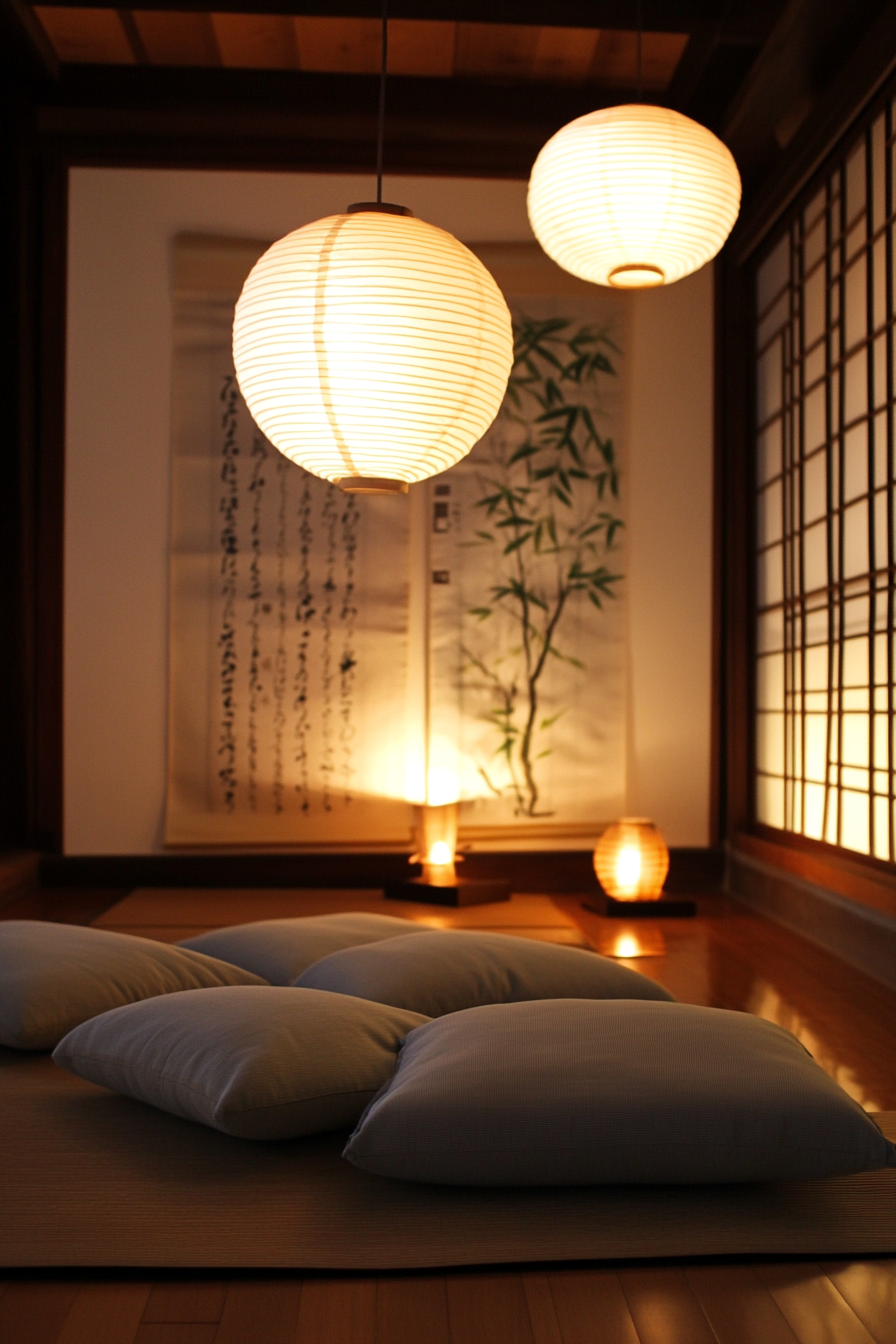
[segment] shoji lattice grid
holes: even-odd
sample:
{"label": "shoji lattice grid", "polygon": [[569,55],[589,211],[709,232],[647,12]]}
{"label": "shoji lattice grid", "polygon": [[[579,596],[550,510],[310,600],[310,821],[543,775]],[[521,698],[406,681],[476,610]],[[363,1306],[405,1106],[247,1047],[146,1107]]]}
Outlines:
{"label": "shoji lattice grid", "polygon": [[761,822],[888,860],[896,859],[894,839],[894,470],[894,107],[890,103],[835,164],[823,186],[759,268],[757,278],[758,507],[757,511],[756,816]]}

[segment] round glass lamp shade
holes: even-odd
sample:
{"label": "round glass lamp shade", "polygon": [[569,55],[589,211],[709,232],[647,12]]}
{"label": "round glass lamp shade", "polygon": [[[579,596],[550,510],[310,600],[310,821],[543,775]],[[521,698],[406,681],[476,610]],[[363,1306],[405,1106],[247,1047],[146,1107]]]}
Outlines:
{"label": "round glass lamp shade", "polygon": [[481,438],[500,408],[514,357],[510,313],[496,282],[474,254],[450,234],[409,214],[366,208],[307,224],[279,240],[259,259],[246,280],[235,310],[233,349],[237,380],[251,414],[268,439],[285,455],[314,474],[350,489],[399,490],[453,466]]}
{"label": "round glass lamp shade", "polygon": [[669,851],[661,834],[652,821],[644,818],[623,818],[606,829],[597,844],[594,854],[594,868],[599,881],[606,894],[618,901],[659,899],[669,866]]}
{"label": "round glass lamp shade", "polygon": [[734,224],[740,207],[741,183],[736,163],[727,147],[704,126],[670,109],[633,103],[593,112],[568,123],[543,146],[534,165],[529,182],[528,209],[532,229],[546,253],[561,267],[583,280],[619,288],[643,288],[672,283],[700,268],[720,251]]}

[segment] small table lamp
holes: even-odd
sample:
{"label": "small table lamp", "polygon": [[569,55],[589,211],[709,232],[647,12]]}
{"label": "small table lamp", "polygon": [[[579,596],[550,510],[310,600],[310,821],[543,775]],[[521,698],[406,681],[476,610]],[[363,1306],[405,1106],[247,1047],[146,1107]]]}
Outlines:
{"label": "small table lamp", "polygon": [[509,883],[501,880],[479,881],[458,878],[455,871],[457,835],[457,803],[419,806],[416,832],[417,852],[411,855],[410,862],[422,864],[423,871],[421,876],[387,884],[385,894],[387,899],[407,900],[456,907],[507,900],[511,897]]}
{"label": "small table lamp", "polygon": [[604,831],[594,851],[594,867],[600,886],[600,891],[583,903],[585,907],[606,916],[630,918],[641,916],[651,917],[690,916],[695,913],[695,903],[690,899],[662,898],[662,889],[669,867],[669,850],[660,832],[653,822],[645,818],[622,818]]}

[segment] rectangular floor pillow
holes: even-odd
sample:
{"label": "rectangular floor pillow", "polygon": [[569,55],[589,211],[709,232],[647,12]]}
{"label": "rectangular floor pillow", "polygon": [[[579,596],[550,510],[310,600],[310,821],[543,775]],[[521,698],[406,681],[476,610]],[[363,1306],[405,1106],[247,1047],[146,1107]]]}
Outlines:
{"label": "rectangular floor pillow", "polygon": [[20,1049],[49,1050],[75,1025],[117,1006],[172,992],[212,987],[265,984],[263,978],[212,957],[145,938],[82,926],[40,921],[13,920],[0,922],[0,1044]]}
{"label": "rectangular floor pillow", "polygon": [[311,964],[337,950],[425,930],[407,919],[394,916],[363,912],[344,912],[335,914],[264,920],[216,929],[182,941],[178,945],[230,962],[260,976],[272,985],[289,985]]}
{"label": "rectangular floor pillow", "polygon": [[416,1181],[476,1186],[754,1182],[839,1176],[896,1164],[896,1147],[886,1140],[869,1115],[819,1067],[795,1037],[781,1027],[744,1013],[674,1003],[558,1000],[481,1007],[448,1015],[415,1030],[404,1045],[395,1076],[368,1108],[343,1154],[359,1168],[385,1176]]}
{"label": "rectangular floor pillow", "polygon": [[673,996],[649,978],[593,952],[510,935],[464,931],[433,931],[336,952],[312,965],[294,982],[301,986],[345,993],[422,1013],[431,1017],[487,1004],[549,998],[623,998],[671,1000]]}
{"label": "rectangular floor pillow", "polygon": [[70,1032],[55,1049],[53,1060],[71,1073],[140,1101],[238,1137],[263,1140],[284,1139],[353,1126],[373,1096],[393,1074],[400,1045],[410,1031],[427,1021],[422,1016],[338,995],[266,986],[175,994],[119,1008],[95,1018]]}

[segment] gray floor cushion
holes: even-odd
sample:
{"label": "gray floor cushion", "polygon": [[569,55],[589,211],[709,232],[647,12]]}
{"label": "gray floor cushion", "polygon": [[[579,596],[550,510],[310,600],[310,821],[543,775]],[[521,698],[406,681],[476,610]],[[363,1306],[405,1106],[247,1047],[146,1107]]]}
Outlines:
{"label": "gray floor cushion", "polygon": [[549,998],[629,998],[671,1000],[672,996],[652,980],[596,953],[509,935],[463,931],[428,932],[337,952],[315,963],[296,980],[297,985],[345,993],[416,1011],[431,1017],[485,1004]]}
{"label": "gray floor cushion", "polygon": [[896,1151],[868,1116],[815,1062],[785,1029],[744,1013],[672,1003],[557,1000],[483,1007],[446,1016],[413,1031],[404,1046],[395,1076],[366,1112],[344,1152],[349,1160],[367,1171],[410,1180],[473,1186],[748,1182],[843,1175],[896,1164]]}
{"label": "gray floor cushion", "polygon": [[82,1022],[119,1005],[178,991],[224,986],[264,984],[264,979],[226,962],[149,939],[89,927],[40,921],[0,921],[0,1044],[22,1049],[51,1050],[66,1033]]}
{"label": "gray floor cushion", "polygon": [[52,1058],[62,1067],[80,1077],[172,1113],[242,1138],[277,1140],[355,1125],[368,1102],[392,1075],[403,1038],[426,1021],[425,1017],[340,995],[266,986],[176,994],[110,1011],[74,1029],[57,1047]]}
{"label": "gray floor cushion", "polygon": [[255,973],[274,985],[289,985],[312,963],[340,949],[413,933],[424,928],[400,917],[362,912],[347,912],[334,914],[267,920],[220,928],[182,941],[178,946],[199,951],[232,963]]}

